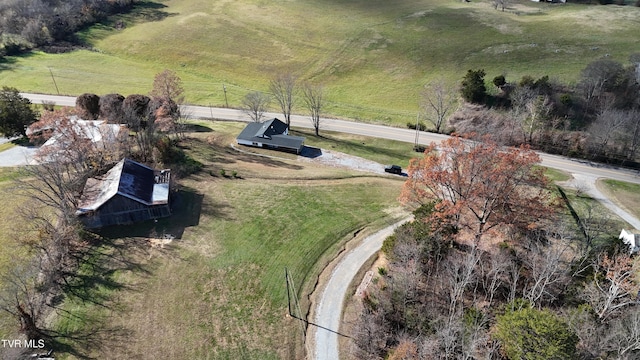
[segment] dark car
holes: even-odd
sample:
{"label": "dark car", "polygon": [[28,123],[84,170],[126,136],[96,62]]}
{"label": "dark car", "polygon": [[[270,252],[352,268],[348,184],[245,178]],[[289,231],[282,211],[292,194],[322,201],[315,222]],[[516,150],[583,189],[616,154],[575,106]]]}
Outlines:
{"label": "dark car", "polygon": [[402,174],[402,169],[400,166],[396,165],[387,165],[389,166],[385,166],[385,172],[394,174],[398,174],[398,175]]}

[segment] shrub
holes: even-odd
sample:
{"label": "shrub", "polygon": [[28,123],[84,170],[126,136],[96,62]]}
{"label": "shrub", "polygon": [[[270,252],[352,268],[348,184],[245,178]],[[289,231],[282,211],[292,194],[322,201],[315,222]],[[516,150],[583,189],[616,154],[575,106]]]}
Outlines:
{"label": "shrub", "polygon": [[117,94],[113,93],[111,94],[107,94],[101,97],[99,102],[99,106],[100,118],[104,119],[110,123],[124,123],[124,115],[123,108],[124,96]]}
{"label": "shrub", "polygon": [[485,100],[486,96],[486,87],[484,83],[484,76],[486,75],[485,70],[481,69],[479,70],[468,70],[467,74],[464,77],[462,82],[461,91],[462,96],[466,101],[474,103],[481,103]]}
{"label": "shrub", "polygon": [[[418,130],[422,131],[426,131],[426,126],[424,123],[420,122],[418,122],[417,126]],[[407,122],[407,128],[415,130],[416,128],[416,123],[411,122]]]}
{"label": "shrub", "polygon": [[389,256],[392,254],[395,244],[396,240],[396,236],[395,235],[391,235],[386,238],[383,242],[383,244],[381,250],[385,255]]}
{"label": "shrub", "polygon": [[498,75],[493,79],[493,83],[496,87],[500,88],[506,84],[506,79],[504,75]]}
{"label": "shrub", "polygon": [[528,75],[526,75],[522,77],[518,84],[521,87],[527,87],[534,88],[535,86],[535,81],[533,77]]}
{"label": "shrub", "polygon": [[94,120],[98,118],[100,111],[100,98],[97,94],[84,93],[76,98],[76,103],[75,105],[76,111],[79,117],[86,120]]}
{"label": "shrub", "polygon": [[568,107],[572,106],[573,102],[571,95],[567,93],[563,93],[565,94],[560,95],[560,102],[564,105]]}
{"label": "shrub", "polygon": [[498,316],[493,333],[496,339],[500,341],[503,353],[509,359],[539,360],[554,359],[575,359],[578,338],[565,323],[549,310],[539,310],[532,308],[530,304],[520,301],[518,305],[508,303],[506,312],[502,315]]}
{"label": "shrub", "polygon": [[222,177],[226,177],[226,171],[224,169],[220,169],[220,170],[219,172]]}

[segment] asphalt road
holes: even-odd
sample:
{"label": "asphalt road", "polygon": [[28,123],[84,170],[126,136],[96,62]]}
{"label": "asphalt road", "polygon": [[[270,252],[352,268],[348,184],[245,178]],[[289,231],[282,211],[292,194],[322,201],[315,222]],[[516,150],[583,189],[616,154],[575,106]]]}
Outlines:
{"label": "asphalt road", "polygon": [[[578,160],[571,159],[561,156],[539,153],[542,159],[542,165],[576,174],[607,178],[636,183],[640,183],[640,172]],[[401,141],[414,144],[416,134],[414,130],[336,119],[322,118],[320,131],[333,131],[388,139]],[[250,122],[247,114],[240,110],[227,108],[219,108],[185,105],[180,109],[184,115],[193,118],[228,120]],[[22,93],[21,95],[29,99],[34,103],[41,103],[45,101],[52,102],[58,105],[75,106],[75,97],[36,94]],[[423,132],[419,132],[419,143],[425,145],[448,138],[446,135]],[[313,128],[308,116],[293,115],[291,119],[292,127]],[[265,118],[282,117],[281,113],[266,113]]]}

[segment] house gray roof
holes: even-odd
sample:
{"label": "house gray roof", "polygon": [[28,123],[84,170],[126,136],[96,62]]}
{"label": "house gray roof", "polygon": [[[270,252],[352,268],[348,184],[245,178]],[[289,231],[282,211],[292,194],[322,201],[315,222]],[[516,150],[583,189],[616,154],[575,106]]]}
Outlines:
{"label": "house gray roof", "polygon": [[87,212],[96,210],[117,194],[121,195],[149,206],[152,205],[167,204],[169,195],[169,170],[158,171],[129,159],[124,159],[119,162],[102,177],[98,179],[94,178],[88,179],[86,184],[78,207],[77,214],[81,214]]}
{"label": "house gray roof", "polygon": [[243,140],[253,142],[262,143],[262,144],[299,150],[304,142],[305,137],[293,136],[287,134],[287,125],[279,119],[275,118],[261,123],[249,123],[237,137],[238,140]]}

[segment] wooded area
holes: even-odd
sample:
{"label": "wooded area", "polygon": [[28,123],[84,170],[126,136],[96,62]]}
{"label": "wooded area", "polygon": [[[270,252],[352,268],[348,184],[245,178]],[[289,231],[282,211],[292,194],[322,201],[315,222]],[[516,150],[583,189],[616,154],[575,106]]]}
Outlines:
{"label": "wooded area", "polygon": [[108,15],[128,11],[134,4],[136,0],[5,0],[0,3],[0,37],[0,55],[15,55],[28,50],[42,47],[46,50],[55,52],[64,51],[79,45],[75,32],[90,25],[105,19]]}
{"label": "wooded area", "polygon": [[[604,57],[591,63],[581,71],[577,85],[564,84],[547,76],[536,79],[530,76],[524,76],[518,80],[509,80],[503,75],[495,76],[492,81],[495,90],[492,95],[485,84],[485,72],[481,70],[469,70],[463,79],[460,94],[466,102],[450,119],[447,130],[463,134],[487,135],[494,141],[504,145],[516,145],[524,144],[546,152],[636,168],[640,166],[640,54],[632,54],[627,65]],[[432,90],[426,92],[426,100],[432,102],[440,97],[439,93]],[[430,118],[438,118],[437,114],[432,109]]]}
{"label": "wooded area", "polygon": [[[357,358],[385,359],[636,359],[640,351],[640,312],[636,306],[639,287],[635,281],[639,265],[606,225],[597,222],[586,213],[576,214],[578,224],[572,223],[562,202],[535,166],[540,159],[528,148],[502,149],[487,139],[479,143],[455,137],[429,147],[422,158],[412,160],[401,198],[405,203],[418,205],[413,222],[405,224],[384,242],[383,250],[389,265],[379,269],[379,277],[364,296],[363,309],[354,331]],[[579,231],[578,228],[600,229],[595,232]]]}

